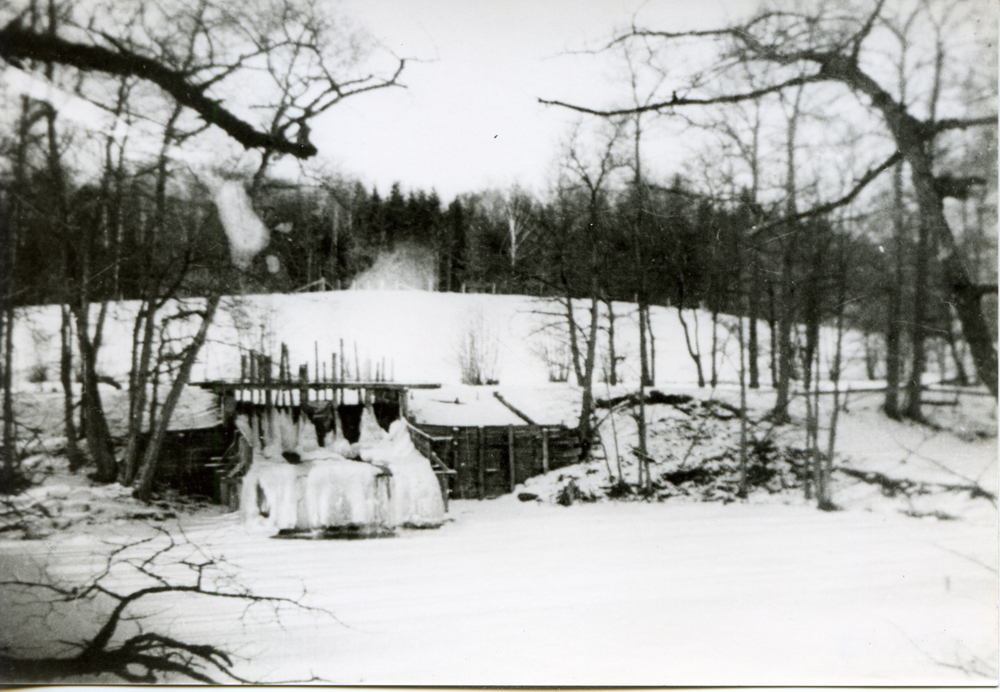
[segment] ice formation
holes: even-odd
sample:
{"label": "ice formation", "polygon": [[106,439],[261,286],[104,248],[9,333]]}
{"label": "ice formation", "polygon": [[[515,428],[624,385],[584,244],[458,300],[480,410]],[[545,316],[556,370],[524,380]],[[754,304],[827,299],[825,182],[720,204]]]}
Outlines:
{"label": "ice formation", "polygon": [[219,218],[229,242],[233,264],[244,270],[249,268],[255,256],[269,244],[270,232],[253,210],[248,196],[241,183],[234,181],[224,181],[219,188],[214,198],[219,214]]}
{"label": "ice formation", "polygon": [[[352,445],[339,436],[327,440],[328,446],[319,448],[313,428],[303,415],[296,425],[288,411],[275,411],[265,424],[269,431],[267,445],[254,444],[254,461],[243,480],[240,503],[244,523],[280,530],[309,530],[347,528],[377,531],[401,526],[438,527],[444,520],[444,508],[438,481],[427,459],[413,446],[405,419],[394,422],[388,434],[378,426],[371,408],[367,406],[362,413],[360,441]],[[241,416],[237,423],[242,431],[253,431],[249,421]],[[294,452],[292,464],[282,456],[282,452]]]}

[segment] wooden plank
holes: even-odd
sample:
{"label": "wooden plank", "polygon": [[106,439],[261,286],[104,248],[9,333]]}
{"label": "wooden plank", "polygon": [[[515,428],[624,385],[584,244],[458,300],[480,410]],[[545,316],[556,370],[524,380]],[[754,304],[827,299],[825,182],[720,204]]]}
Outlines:
{"label": "wooden plank", "polygon": [[507,442],[508,446],[508,460],[510,480],[510,488],[511,492],[515,492],[517,471],[516,466],[516,455],[514,441],[514,430],[512,425],[508,427],[508,438]]}
{"label": "wooden plank", "polygon": [[496,399],[520,418],[529,424],[534,426],[538,425],[536,422],[509,402],[498,392],[494,391],[493,395]]}
{"label": "wooden plank", "polygon": [[485,483],[485,436],[483,427],[477,427],[477,434],[478,479],[478,499],[481,500],[485,499],[486,490]]}
{"label": "wooden plank", "polygon": [[543,428],[541,437],[542,451],[542,463],[543,473],[549,473],[549,431]]}

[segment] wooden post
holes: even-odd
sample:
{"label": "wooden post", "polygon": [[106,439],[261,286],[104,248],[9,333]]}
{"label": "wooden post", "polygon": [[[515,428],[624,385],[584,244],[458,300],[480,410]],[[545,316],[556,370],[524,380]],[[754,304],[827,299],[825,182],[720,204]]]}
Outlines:
{"label": "wooden post", "polygon": [[262,356],[263,383],[266,385],[265,390],[265,410],[267,430],[267,438],[270,442],[274,435],[273,424],[273,392],[269,385],[271,384],[271,364],[269,356]]}
{"label": "wooden post", "polygon": [[318,380],[320,372],[318,353],[318,341],[314,341],[314,353],[315,375]]}
{"label": "wooden post", "polygon": [[398,401],[399,415],[400,419],[405,419],[407,416],[407,402],[408,392],[404,389],[399,389],[398,392]]}
{"label": "wooden post", "polygon": [[485,436],[483,426],[478,426],[477,431],[478,483],[478,499],[481,500],[485,499]]}
{"label": "wooden post", "polygon": [[241,370],[240,381],[241,383],[246,381],[248,373],[248,365],[247,358],[246,354],[241,354],[240,359]]}
{"label": "wooden post", "polygon": [[355,362],[356,380],[361,382],[361,375],[360,362],[358,353],[357,342],[354,342]]}
{"label": "wooden post", "polygon": [[548,434],[548,430],[543,427],[541,432],[542,448],[542,457],[543,473],[548,473],[549,469],[549,453]]}
{"label": "wooden post", "polygon": [[514,492],[516,485],[516,458],[514,444],[514,429],[513,425],[508,425],[508,456],[510,479],[510,486],[511,492]]}
{"label": "wooden post", "polygon": [[342,381],[346,381],[346,363],[344,345],[343,339],[340,339],[339,343],[340,345],[340,363],[341,361],[340,380]]}
{"label": "wooden post", "polygon": [[337,381],[337,357],[336,353],[331,353],[331,381]]}
{"label": "wooden post", "polygon": [[460,431],[459,428],[452,428],[453,445],[452,454],[452,468],[457,472],[456,481],[456,486],[459,499],[468,499],[465,493],[466,481],[468,474],[468,453],[471,447],[469,431],[466,427],[462,432],[465,442],[466,456],[460,456],[461,448],[458,439]]}
{"label": "wooden post", "polygon": [[[308,382],[308,364],[302,364],[299,369],[299,380],[304,385]],[[309,388],[304,386],[300,389],[300,401],[299,403],[300,407],[308,403],[309,397]]]}

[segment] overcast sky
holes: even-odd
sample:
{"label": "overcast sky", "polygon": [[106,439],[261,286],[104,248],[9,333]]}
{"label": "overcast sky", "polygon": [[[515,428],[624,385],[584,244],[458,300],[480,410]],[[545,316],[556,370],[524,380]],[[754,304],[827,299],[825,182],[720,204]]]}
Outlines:
{"label": "overcast sky", "polygon": [[601,106],[610,104],[617,91],[613,78],[617,69],[612,59],[566,54],[607,41],[615,28],[627,25],[635,14],[640,22],[674,30],[718,24],[750,7],[748,0],[660,0],[656,2],[625,0],[345,0],[345,11],[397,56],[424,59],[409,63],[401,79],[409,88],[366,95],[343,102],[313,134],[322,155],[331,159],[345,174],[354,175],[385,193],[396,180],[406,189],[436,189],[445,203],[457,193],[516,183],[541,193],[551,181],[559,145],[579,116],[564,109],[539,105],[538,96]]}

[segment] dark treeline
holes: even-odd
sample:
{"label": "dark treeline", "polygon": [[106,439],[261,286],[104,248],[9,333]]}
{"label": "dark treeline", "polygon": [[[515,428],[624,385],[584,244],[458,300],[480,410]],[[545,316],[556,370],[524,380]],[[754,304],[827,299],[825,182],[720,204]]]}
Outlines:
{"label": "dark treeline", "polygon": [[[601,300],[634,301],[643,289],[652,305],[705,309],[712,313],[752,315],[774,327],[779,317],[777,284],[790,235],[804,240],[790,245],[795,322],[830,318],[840,281],[855,302],[850,314],[853,327],[877,335],[886,321],[884,293],[891,279],[887,268],[894,261],[872,236],[851,233],[825,218],[803,222],[791,232],[781,224],[759,236],[754,228],[770,215],[746,197],[717,201],[697,194],[676,178],[670,188],[647,187],[637,216],[637,197],[629,187],[602,195],[593,206],[583,193],[567,188],[542,201],[520,190],[465,193],[445,206],[434,191],[402,191],[397,183],[385,197],[354,182],[303,186],[271,180],[262,185],[253,203],[271,232],[271,243],[246,273],[230,266],[228,245],[208,189],[193,179],[176,183],[166,196],[165,213],[158,219],[154,177],[140,173],[82,186],[68,194],[68,221],[55,223],[50,204],[52,184],[42,172],[30,180],[5,182],[0,192],[2,228],[18,227],[16,235],[3,245],[11,284],[18,290],[8,297],[21,306],[64,302],[86,274],[90,301],[138,300],[148,293],[151,275],[161,287],[176,286],[178,296],[204,296],[220,276],[233,292],[283,292],[347,288],[384,253],[419,248],[415,261],[434,260],[437,291],[509,293],[576,298],[590,297],[594,280]],[[943,334],[951,328],[948,311],[935,308],[927,321]],[[841,273],[836,257],[845,252],[850,255],[849,271]]]}

